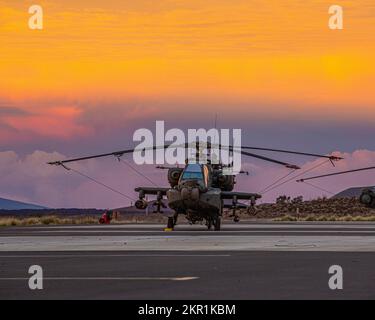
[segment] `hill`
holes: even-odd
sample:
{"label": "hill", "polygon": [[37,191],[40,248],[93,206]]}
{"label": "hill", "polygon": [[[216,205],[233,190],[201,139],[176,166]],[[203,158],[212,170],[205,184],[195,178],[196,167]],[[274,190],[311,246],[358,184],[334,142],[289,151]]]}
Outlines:
{"label": "hill", "polygon": [[3,198],[0,198],[0,210],[24,210],[26,209],[35,210],[48,209],[45,207],[33,204],[21,202]]}
{"label": "hill", "polygon": [[355,198],[353,197],[359,198],[363,190],[370,187],[353,187],[342,191],[339,193],[333,196],[332,199],[349,198]]}

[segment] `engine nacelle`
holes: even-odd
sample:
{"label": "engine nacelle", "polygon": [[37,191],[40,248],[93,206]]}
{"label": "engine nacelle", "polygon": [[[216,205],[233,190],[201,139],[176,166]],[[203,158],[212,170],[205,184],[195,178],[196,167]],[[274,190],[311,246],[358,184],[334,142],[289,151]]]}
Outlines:
{"label": "engine nacelle", "polygon": [[148,206],[147,200],[146,202],[144,199],[140,199],[135,202],[135,207],[139,210],[143,210],[147,208]]}
{"label": "engine nacelle", "polygon": [[178,182],[180,178],[181,174],[183,170],[182,168],[172,168],[168,170],[168,181],[170,184],[170,185],[172,188],[178,185]]}
{"label": "engine nacelle", "polygon": [[221,175],[223,174],[219,175],[217,179],[219,188],[224,191],[231,191],[234,189],[235,181],[235,176],[229,175]]}

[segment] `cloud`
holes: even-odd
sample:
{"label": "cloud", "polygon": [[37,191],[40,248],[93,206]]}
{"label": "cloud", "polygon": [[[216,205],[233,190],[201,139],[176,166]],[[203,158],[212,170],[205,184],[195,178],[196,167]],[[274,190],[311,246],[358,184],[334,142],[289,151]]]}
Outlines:
{"label": "cloud", "polygon": [[28,114],[28,112],[20,108],[9,106],[0,106],[0,117],[3,116],[11,115],[14,116],[23,116]]}
{"label": "cloud", "polygon": [[[68,171],[61,167],[48,166],[46,162],[67,158],[62,153],[37,151],[22,157],[13,151],[0,152],[0,174],[2,178],[0,186],[0,197],[7,197],[18,200],[32,202],[51,207],[113,208],[128,205],[131,201],[111,191],[72,171]],[[135,173],[121,162],[109,158],[71,164],[70,167],[75,169],[82,173],[98,180],[133,198],[137,197],[134,188],[140,185],[150,186],[149,182]],[[289,173],[288,169],[255,161],[243,163],[243,169],[251,171],[249,176],[238,176],[236,190],[247,192],[259,192],[279,178]],[[363,150],[358,150],[352,153],[337,153],[346,159],[337,163],[334,169],[328,162],[303,176],[317,175],[361,167],[373,166],[375,162],[375,151]],[[314,181],[315,185],[335,193],[352,186],[366,186],[375,184],[375,172],[370,172],[359,173]],[[282,194],[293,196],[303,195],[307,199],[329,194],[308,185],[295,183],[296,177],[288,183],[264,195],[263,202],[275,201],[276,197]],[[161,186],[167,186],[166,171],[155,170],[154,166],[145,166],[142,171],[145,175]],[[303,164],[302,169],[288,177],[293,177],[323,162],[321,158]]]}
{"label": "cloud", "polygon": [[69,105],[67,106],[52,106],[42,112],[34,111],[35,112],[27,111],[23,108],[13,107],[0,107],[0,130],[4,133],[0,137],[0,141],[12,139],[17,140],[30,140],[32,136],[33,138],[44,136],[57,139],[64,139],[77,136],[86,136],[91,134],[90,128],[77,122],[82,112],[78,107]]}
{"label": "cloud", "polygon": [[[284,176],[284,179],[277,183],[278,187],[263,194],[262,202],[267,202],[274,201],[280,195],[287,195],[293,197],[302,195],[306,200],[324,196],[328,197],[350,187],[359,186],[368,186],[375,185],[375,170],[349,174],[339,176],[308,181],[311,184],[301,183],[297,183],[296,180],[303,178],[331,173],[365,167],[375,166],[375,151],[365,150],[357,150],[351,153],[334,152],[335,155],[343,157],[345,159],[335,163],[335,167],[332,166],[330,162],[325,159],[318,159],[306,162],[300,167],[302,168],[287,176],[291,171],[288,169],[275,166],[256,165],[245,163],[244,167],[251,172],[250,178],[244,177],[239,177],[238,188],[252,189],[254,191],[260,192]],[[283,181],[289,181],[283,185]]]}
{"label": "cloud", "polygon": [[[130,200],[110,191],[73,171],[67,171],[63,167],[49,166],[47,162],[66,158],[66,156],[56,152],[35,151],[23,157],[12,151],[0,152],[0,174],[1,178],[0,191],[0,197],[8,197],[12,199],[40,204],[50,207],[79,207],[90,208],[95,207],[100,208],[124,206],[130,204]],[[141,177],[137,176],[123,164],[114,159],[103,159],[71,164],[70,167],[103,183],[135,199],[134,187],[140,184],[150,185]],[[143,171],[157,181],[160,173],[149,167]]]}

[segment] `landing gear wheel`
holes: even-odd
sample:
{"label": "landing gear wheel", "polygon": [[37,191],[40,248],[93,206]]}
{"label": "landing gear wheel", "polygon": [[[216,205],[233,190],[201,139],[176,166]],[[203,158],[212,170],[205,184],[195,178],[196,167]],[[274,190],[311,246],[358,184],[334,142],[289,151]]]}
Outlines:
{"label": "landing gear wheel", "polygon": [[174,218],[172,217],[168,217],[168,221],[167,226],[168,229],[173,229],[174,227]]}
{"label": "landing gear wheel", "polygon": [[221,218],[219,215],[214,221],[214,230],[216,231],[220,231],[221,227]]}

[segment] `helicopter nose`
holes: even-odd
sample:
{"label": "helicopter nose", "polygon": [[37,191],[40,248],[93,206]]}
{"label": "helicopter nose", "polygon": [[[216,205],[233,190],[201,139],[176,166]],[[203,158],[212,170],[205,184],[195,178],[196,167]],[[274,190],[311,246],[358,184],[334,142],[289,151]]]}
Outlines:
{"label": "helicopter nose", "polygon": [[200,192],[199,193],[199,188],[195,187],[193,188],[189,188],[185,187],[181,189],[181,196],[182,200],[192,200],[194,201],[199,200],[199,196]]}

